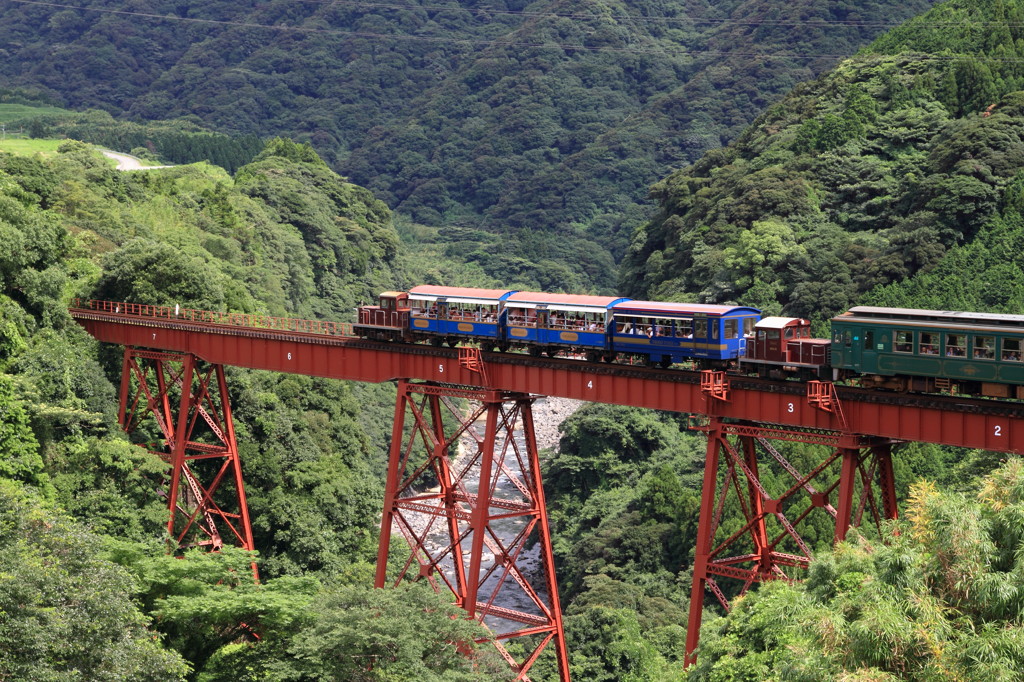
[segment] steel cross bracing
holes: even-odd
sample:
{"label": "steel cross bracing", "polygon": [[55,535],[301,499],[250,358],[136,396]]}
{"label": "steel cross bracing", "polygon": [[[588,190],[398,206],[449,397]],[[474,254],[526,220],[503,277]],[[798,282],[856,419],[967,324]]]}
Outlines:
{"label": "steel cross bracing", "polygon": [[[494,634],[493,643],[521,680],[529,680],[528,672],[546,647],[552,646],[561,681],[570,679],[537,447],[533,431],[532,396],[403,382],[399,382],[387,479],[375,585],[379,586],[413,577],[426,580],[437,590],[449,590],[470,618],[485,624]],[[411,551],[394,576],[387,576],[392,528],[402,533]],[[540,573],[528,575],[520,566],[528,547],[536,544]],[[526,657],[516,660],[503,643],[514,639],[527,650]],[[477,401],[469,410],[455,404],[454,397]],[[510,608],[510,601],[523,607]],[[477,424],[484,421],[482,434]]]}
{"label": "steel cross bracing", "polygon": [[[221,419],[205,406],[203,389],[182,400],[177,421],[169,406],[168,387],[188,384],[200,360],[218,368],[229,365],[367,382],[400,380],[377,580],[382,585],[392,522],[413,550],[403,570],[450,589],[470,616],[488,623],[491,617],[529,627],[498,632],[497,642],[512,637],[541,635],[539,644],[524,661],[508,660],[522,679],[545,646],[552,641],[562,670],[567,671],[553,566],[547,549],[544,579],[550,602],[535,599],[536,613],[496,607],[491,585],[514,585],[532,598],[539,594],[515,564],[522,551],[522,536],[500,543],[489,525],[503,517],[528,518],[525,530],[547,534],[546,513],[530,446],[522,457],[531,480],[516,478],[500,445],[497,456],[491,446],[518,409],[524,423],[529,420],[527,407],[510,408],[532,395],[546,395],[703,415],[708,442],[687,644],[688,660],[693,660],[706,590],[727,609],[730,595],[742,594],[758,581],[791,578],[792,571],[806,567],[812,556],[798,530],[816,516],[826,514],[838,541],[867,514],[876,524],[897,514],[890,449],[896,441],[917,441],[1024,454],[1024,404],[946,395],[899,394],[816,382],[775,381],[713,372],[657,369],[466,349],[376,342],[357,338],[342,324],[92,301],[74,306],[70,314],[97,340],[135,347],[133,357],[156,362],[156,388],[144,390],[133,402],[154,415],[167,442],[176,479],[183,477],[194,501],[207,500],[184,514],[172,503],[172,531],[185,543],[182,529],[200,528],[207,544],[216,544],[217,524],[234,518],[211,503],[214,485],[202,490],[187,462],[222,453],[221,447],[191,439],[190,430],[201,419],[215,436]],[[479,481],[488,491],[501,476],[521,499],[506,501],[468,489],[466,468],[453,468],[448,451],[462,434],[474,440],[475,458],[491,475]],[[450,407],[452,397],[480,401],[487,425],[481,437],[470,420],[448,436],[432,415]],[[826,445],[830,450],[802,472],[771,444],[776,439]],[[246,509],[232,430],[223,434],[233,464],[240,508]],[[768,466],[792,481],[785,490],[767,490],[761,470]],[[122,393],[122,423],[130,429],[136,417],[126,417],[128,375],[140,372],[126,356]],[[441,547],[409,519],[419,514],[448,538]],[[726,508],[738,510],[745,524],[727,533],[720,526]],[[406,422],[425,448],[418,460],[401,429]],[[252,546],[247,518],[231,534],[242,546]],[[170,369],[164,356],[182,358],[194,369]],[[437,493],[416,486],[425,478],[436,478]],[[482,574],[485,549],[496,559]],[[219,394],[226,398],[222,369],[218,369]]]}
{"label": "steel cross bracing", "polygon": [[176,551],[196,547],[217,551],[226,543],[252,550],[254,545],[223,365],[209,365],[204,368],[194,355],[148,351],[127,347],[124,354],[120,395],[119,422],[127,433],[138,429],[143,418],[152,414],[163,438],[163,447],[152,450],[170,464],[170,477],[166,493],[169,507],[168,532]]}
{"label": "steel cross bracing", "polygon": [[[720,579],[735,581],[731,593],[742,597],[754,583],[795,577],[791,569],[805,569],[814,557],[798,529],[817,514],[834,528],[834,541],[842,541],[851,526],[859,525],[868,510],[877,533],[882,536],[882,522],[897,516],[892,470],[891,441],[847,434],[764,428],[755,424],[733,424],[714,417],[701,429],[707,432],[708,442],[693,572],[687,643],[687,660],[692,663],[699,636],[706,591],[710,591],[726,611],[731,607]],[[771,440],[787,440],[829,446],[830,451],[804,474],[772,445]],[[729,532],[722,528],[723,513],[729,504],[745,522]],[[774,491],[768,491],[765,480],[774,480]],[[765,468],[772,468],[771,477],[765,478]],[[830,504],[831,495],[836,494],[837,505]],[[790,482],[783,486],[778,482],[788,478]]]}

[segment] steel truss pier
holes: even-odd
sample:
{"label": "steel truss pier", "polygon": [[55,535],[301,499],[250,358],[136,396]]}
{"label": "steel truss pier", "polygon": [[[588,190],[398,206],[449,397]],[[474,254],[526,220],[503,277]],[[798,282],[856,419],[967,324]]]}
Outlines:
{"label": "steel truss pier", "polygon": [[169,512],[167,531],[175,553],[196,547],[216,551],[226,544],[253,551],[254,545],[223,364],[204,364],[195,355],[144,350],[128,346],[124,353],[120,392],[119,423],[126,432],[135,432],[147,416],[155,418],[163,442],[146,444],[170,465],[170,478],[165,491]]}
{"label": "steel truss pier", "polygon": [[[377,588],[409,578],[426,580],[438,591],[450,591],[469,618],[485,624],[494,634],[493,644],[517,674],[516,680],[529,680],[528,672],[546,647],[552,644],[561,681],[570,679],[550,536],[531,408],[534,398],[527,394],[399,381],[394,420],[375,582]],[[410,549],[394,577],[387,574],[393,528],[397,528]],[[537,575],[524,570],[526,553],[539,553]],[[526,655],[517,659],[504,644],[514,639]]]}
{"label": "steel truss pier", "polygon": [[[792,579],[794,570],[806,569],[813,560],[811,550],[800,534],[800,525],[813,513],[826,513],[832,520],[835,542],[843,541],[852,525],[860,525],[866,511],[881,534],[882,520],[897,518],[891,451],[892,441],[834,432],[784,429],[775,426],[728,422],[713,416],[705,426],[697,427],[706,432],[708,438],[693,576],[686,648],[686,664],[694,663],[706,593],[710,592],[727,612],[731,604],[720,584],[722,578],[739,582],[737,595],[744,595],[754,583]],[[829,446],[831,452],[803,474],[772,445],[773,439]],[[745,523],[730,532],[722,528],[723,512],[728,503],[738,508]],[[772,481],[786,480],[785,489],[769,493],[763,478],[770,466]]]}

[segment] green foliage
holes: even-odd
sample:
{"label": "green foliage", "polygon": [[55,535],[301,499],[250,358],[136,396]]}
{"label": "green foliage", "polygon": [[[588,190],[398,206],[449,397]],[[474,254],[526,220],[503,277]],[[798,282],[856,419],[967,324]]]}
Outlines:
{"label": "green foliage", "polygon": [[202,260],[186,255],[169,244],[138,238],[128,242],[121,248],[108,254],[103,261],[104,274],[97,287],[96,297],[103,300],[136,302],[145,304],[166,305],[173,301],[183,307],[210,310],[221,309],[224,303],[223,285],[213,269]]}
{"label": "green foliage", "polygon": [[38,443],[29,425],[29,417],[23,402],[15,398],[12,379],[7,374],[0,374],[0,452],[4,453],[0,461],[0,474],[3,478],[23,481],[44,488],[48,485],[48,478],[43,469],[43,461],[40,455]]}
{"label": "green foliage", "polygon": [[39,498],[7,480],[0,480],[0,614],[0,677],[30,681],[80,678],[94,680],[150,680],[154,682],[184,679],[189,667],[177,653],[164,649],[156,635],[147,628],[149,620],[130,598],[135,586],[129,573],[98,556],[97,538],[61,514],[49,509]]}
{"label": "green foliage", "polygon": [[566,626],[574,675],[589,679],[676,680],[681,673],[686,594],[685,569],[695,538],[704,443],[689,434],[683,434],[676,418],[643,410],[594,404],[584,406],[563,424],[560,450],[550,456],[545,473],[546,490],[559,575],[559,593],[567,613]]}
{"label": "green foliage", "polygon": [[688,676],[691,680],[763,679],[769,670],[785,679],[814,680],[851,679],[935,680],[940,679],[1009,680],[1024,675],[1024,602],[1018,593],[1022,537],[1020,508],[1024,465],[1016,458],[983,479],[975,499],[957,493],[942,493],[925,481],[912,487],[906,515],[888,545],[876,546],[862,539],[839,545],[834,553],[818,556],[804,585],[772,583],[739,601],[728,616],[705,625],[697,663]]}
{"label": "green foliage", "polygon": [[570,669],[574,678],[603,682],[664,682],[681,679],[678,663],[670,663],[663,658],[645,636],[634,612],[630,609],[615,609],[597,606],[575,615],[568,616],[566,620],[567,644],[573,653]]}
{"label": "green foliage", "polygon": [[[70,106],[94,108],[85,114],[26,116],[22,121],[42,126],[50,132],[126,150],[143,146],[178,164],[207,159],[234,172],[259,151],[253,135],[284,135],[312,145],[325,160],[414,221],[434,226],[481,228],[491,235],[478,248],[506,236],[505,253],[537,263],[530,245],[534,232],[552,236],[559,252],[542,256],[554,262],[522,280],[551,289],[609,291],[615,288],[614,262],[622,258],[633,230],[647,219],[646,188],[661,175],[736,137],[764,106],[800,82],[834,65],[835,56],[852,53],[888,25],[928,8],[935,0],[870,0],[853,7],[819,0],[800,0],[788,22],[772,2],[662,3],[651,1],[562,4],[554,14],[513,2],[482,14],[467,6],[437,12],[428,2],[414,1],[402,9],[272,1],[229,6],[217,2],[190,9],[186,21],[155,21],[113,13],[13,7],[0,32],[5,51],[0,70],[8,82],[32,87]],[[157,4],[154,14],[178,16],[180,7]],[[581,272],[573,268],[580,253],[596,261]],[[504,277],[497,264],[483,266],[489,277]],[[267,31],[258,25],[287,25],[295,31]],[[751,50],[769,57],[750,60]],[[201,125],[229,134],[210,134]]]}
{"label": "green foliage", "polygon": [[[117,599],[89,637],[79,635],[80,617],[32,595],[21,585],[12,600],[33,605],[15,649],[0,648],[1,674],[17,679],[63,679],[62,666],[80,659],[89,679],[175,679],[185,672],[185,659],[205,679],[242,679],[235,669],[280,679],[296,660],[287,650],[292,637],[311,624],[307,606],[320,592],[317,575],[330,582],[348,579],[355,570],[366,583],[368,572],[351,567],[375,554],[387,425],[394,401],[393,387],[354,387],[331,381],[229,370],[235,421],[248,486],[256,544],[263,556],[263,588],[246,581],[253,558],[228,551],[182,561],[165,556],[161,542],[167,518],[166,500],[160,497],[167,466],[161,458],[114,435],[120,363],[113,352],[104,352],[67,316],[71,296],[95,296],[139,302],[343,319],[367,292],[392,288],[397,242],[387,209],[364,190],[345,183],[304,146],[278,140],[234,181],[222,170],[203,164],[132,174],[115,172],[81,142],[65,141],[53,158],[0,156],[0,231],[18,249],[0,254],[0,447],[0,486],[13,480],[31,484],[106,539],[110,555],[136,575],[136,583],[118,569]],[[165,640],[146,635],[137,660],[121,660],[133,636],[85,655],[76,649],[105,635],[117,620],[127,633],[149,621],[138,612],[123,609],[133,595],[158,623]],[[144,443],[160,438],[153,425],[144,426],[132,435]],[[38,677],[20,673],[28,660],[40,661]],[[106,590],[109,581],[103,564],[94,590]],[[328,272],[314,272],[314,262],[335,258]],[[146,672],[163,660],[165,674]]]}
{"label": "green foliage", "polygon": [[170,163],[185,164],[206,161],[232,172],[250,162],[263,146],[261,140],[254,134],[232,135],[212,132],[188,118],[140,123],[115,119],[106,111],[95,110],[78,113],[44,108],[26,109],[20,117],[12,121],[7,130],[23,127],[30,138],[64,137],[123,151],[130,150],[137,156],[152,160],[165,160]]}
{"label": "green foliage", "polygon": [[[474,639],[488,638],[488,633],[477,624],[464,618],[455,606],[444,603],[428,586],[416,584],[387,589],[345,586],[328,590],[315,602],[310,625],[295,637],[289,651],[297,659],[295,666],[301,676],[287,679],[346,680],[361,682],[411,680],[465,682],[514,679],[515,674],[487,643],[476,645]],[[467,650],[477,653],[467,658]]]}
{"label": "green foliage", "polygon": [[65,439],[50,451],[50,473],[58,502],[65,511],[97,533],[142,542],[160,537],[166,527],[167,510],[163,500],[157,493],[168,471],[168,465],[158,456],[125,441],[93,438]]}
{"label": "green foliage", "polygon": [[[1007,207],[1021,162],[1020,93],[1024,80],[1018,59],[1020,28],[1002,23],[1022,13],[1020,2],[984,3],[947,2],[885,36],[828,75],[798,89],[768,111],[729,148],[709,155],[654,185],[663,212],[635,235],[619,281],[627,294],[717,302],[738,301],[758,305],[772,312],[824,319],[862,299],[873,290],[935,269],[949,250],[970,242]],[[931,59],[927,53],[946,50],[943,59]],[[956,310],[957,305],[944,304],[933,307]],[[992,31],[975,30],[982,25],[999,28]],[[917,301],[908,307],[928,307]]]}

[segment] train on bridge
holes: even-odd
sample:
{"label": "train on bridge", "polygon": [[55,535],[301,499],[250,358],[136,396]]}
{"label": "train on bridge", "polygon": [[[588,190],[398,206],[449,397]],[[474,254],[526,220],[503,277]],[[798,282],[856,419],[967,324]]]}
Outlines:
{"label": "train on bridge", "polygon": [[396,342],[458,345],[469,343],[491,351],[524,351],[536,356],[579,355],[592,362],[637,361],[666,368],[680,363],[765,377],[845,381],[866,387],[915,392],[951,392],[992,397],[1024,399],[1024,315],[1012,315],[857,306],[831,320],[831,339],[813,338],[809,319],[760,315],[759,309],[741,306],[644,301],[615,297],[424,285],[402,292],[382,292],[377,305],[359,307],[355,333],[364,338]]}

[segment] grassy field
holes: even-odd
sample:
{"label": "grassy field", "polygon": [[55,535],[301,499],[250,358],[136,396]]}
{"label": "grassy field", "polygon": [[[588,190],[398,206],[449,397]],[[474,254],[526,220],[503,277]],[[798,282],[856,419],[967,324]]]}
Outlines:
{"label": "grassy field", "polygon": [[6,152],[17,155],[32,155],[39,153],[46,155],[55,153],[59,145],[66,140],[58,139],[33,139],[13,138],[9,137],[4,140],[0,140],[0,151]]}
{"label": "grassy field", "polygon": [[52,114],[73,113],[67,110],[55,107],[45,106],[31,106],[22,104],[0,103],[0,124],[19,119],[47,114]]}

